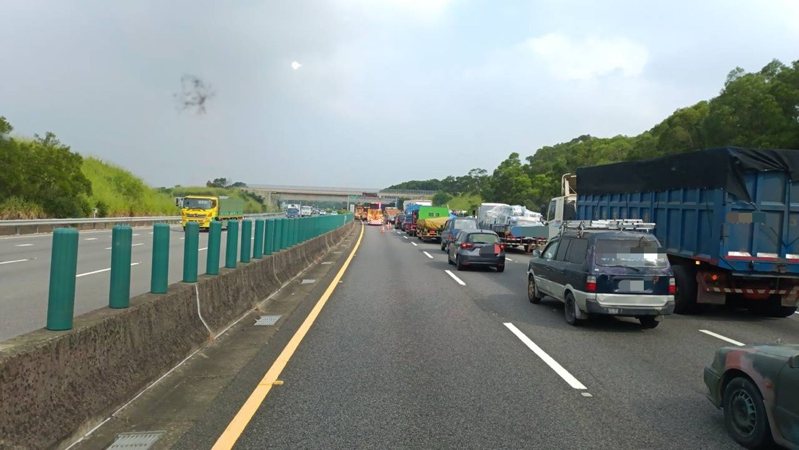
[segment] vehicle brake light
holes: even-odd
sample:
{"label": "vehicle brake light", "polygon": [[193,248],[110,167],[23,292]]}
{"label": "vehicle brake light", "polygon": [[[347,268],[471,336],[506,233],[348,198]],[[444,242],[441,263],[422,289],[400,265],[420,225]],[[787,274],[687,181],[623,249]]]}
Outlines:
{"label": "vehicle brake light", "polygon": [[675,279],[673,278],[669,278],[669,282],[668,293],[670,295],[675,295],[676,293],[676,288]]}
{"label": "vehicle brake light", "polygon": [[473,247],[472,243],[465,242],[460,245],[460,248],[465,249],[469,249],[473,248]]}
{"label": "vehicle brake light", "polygon": [[596,292],[597,288],[596,277],[592,276],[588,276],[586,280],[586,292]]}

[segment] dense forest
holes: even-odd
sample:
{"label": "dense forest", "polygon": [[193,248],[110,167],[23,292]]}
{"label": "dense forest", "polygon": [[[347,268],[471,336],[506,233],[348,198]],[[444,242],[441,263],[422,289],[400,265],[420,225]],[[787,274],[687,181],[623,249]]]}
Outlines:
{"label": "dense forest", "polygon": [[729,73],[723,88],[718,96],[678,110],[651,129],[636,136],[619,136],[604,138],[583,135],[566,142],[540,148],[522,160],[519,153],[511,153],[491,174],[481,169],[474,169],[464,176],[399,183],[389,188],[437,190],[437,201],[443,204],[452,196],[479,195],[486,201],[525,205],[530,209],[542,211],[552,197],[559,195],[561,176],[580,167],[655,157],[707,148],[730,146],[753,148],[799,149],[799,61],[794,61],[790,66],[774,60],[756,73],[748,73],[739,67]]}
{"label": "dense forest", "polygon": [[265,212],[267,208],[262,197],[241,189],[246,184],[239,182],[228,185],[225,178],[217,178],[202,187],[151,188],[140,179],[124,169],[92,157],[85,158],[60,142],[52,133],[30,139],[11,137],[12,127],[4,117],[0,118],[0,219],[32,219],[54,217],[87,217],[165,215],[178,215],[174,197],[190,194],[225,195],[240,198],[245,201],[245,211],[250,212]]}

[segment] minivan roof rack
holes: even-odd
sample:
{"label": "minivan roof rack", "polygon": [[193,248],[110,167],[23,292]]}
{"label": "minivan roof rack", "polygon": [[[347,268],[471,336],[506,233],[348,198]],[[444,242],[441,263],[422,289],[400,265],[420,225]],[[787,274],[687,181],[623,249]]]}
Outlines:
{"label": "minivan roof rack", "polygon": [[610,220],[578,220],[564,221],[561,227],[561,231],[569,229],[582,231],[589,230],[608,230],[631,231],[651,232],[655,227],[656,224],[652,222],[644,222],[640,219],[614,219]]}

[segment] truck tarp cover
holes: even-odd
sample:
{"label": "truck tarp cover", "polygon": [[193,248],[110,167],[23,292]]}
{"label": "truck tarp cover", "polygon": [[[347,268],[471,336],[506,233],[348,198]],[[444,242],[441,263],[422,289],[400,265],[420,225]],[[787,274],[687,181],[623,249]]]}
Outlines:
{"label": "truck tarp cover", "polygon": [[750,171],[779,171],[788,173],[792,181],[799,179],[799,150],[785,150],[777,149],[757,150],[730,147],[704,150],[639,161],[625,162],[577,169],[577,195],[600,194],[613,194],[637,192],[659,192],[671,189],[684,188],[704,188],[711,189],[722,188],[744,201],[752,201],[746,189],[743,173]]}

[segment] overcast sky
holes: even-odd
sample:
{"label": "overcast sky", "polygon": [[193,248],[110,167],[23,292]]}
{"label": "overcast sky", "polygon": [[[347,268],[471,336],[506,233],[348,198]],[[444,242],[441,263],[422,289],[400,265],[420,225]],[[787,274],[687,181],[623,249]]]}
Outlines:
{"label": "overcast sky", "polygon": [[[540,147],[566,141],[583,134],[607,137],[619,134],[635,135],[651,127],[676,109],[717,95],[728,72],[738,66],[753,72],[775,58],[787,63],[799,59],[799,0],[636,1],[364,0],[203,1],[1,0],[0,9],[0,111],[22,136],[51,131],[75,150],[123,166],[154,186],[193,185],[218,177],[249,183],[380,188],[405,180],[461,175],[476,167],[492,170],[513,151],[527,157]],[[182,74],[196,75],[211,85],[216,95],[207,102],[205,115],[179,110],[173,95],[180,91]]]}

